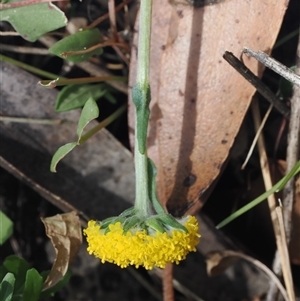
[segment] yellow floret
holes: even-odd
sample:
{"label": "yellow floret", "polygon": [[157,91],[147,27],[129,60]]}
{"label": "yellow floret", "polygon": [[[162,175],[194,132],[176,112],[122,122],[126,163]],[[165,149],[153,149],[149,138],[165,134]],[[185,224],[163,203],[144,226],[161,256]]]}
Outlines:
{"label": "yellow floret", "polygon": [[123,234],[123,229],[120,222],[109,225],[109,232],[105,234],[100,228],[100,225],[94,220],[89,221],[88,226],[83,232],[87,236],[88,248],[88,252],[98,258],[104,263],[105,261],[116,264],[123,268],[129,265],[142,266],[149,270],[156,266],[161,268],[165,267],[167,263],[172,263],[174,262],[178,264],[181,260],[185,259],[187,254],[192,251],[196,251],[196,246],[199,242],[198,225],[196,218],[191,215],[184,225],[188,231],[187,233],[179,230],[174,229],[164,233],[156,232],[152,235],[147,234],[145,230],[128,231],[126,234]]}

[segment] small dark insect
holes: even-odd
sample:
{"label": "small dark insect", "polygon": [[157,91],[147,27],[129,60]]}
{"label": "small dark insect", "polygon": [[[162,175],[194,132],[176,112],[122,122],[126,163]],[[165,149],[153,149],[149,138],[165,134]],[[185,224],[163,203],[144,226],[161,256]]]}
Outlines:
{"label": "small dark insect", "polygon": [[223,1],[224,0],[185,0],[188,2],[193,6],[197,8],[200,7],[204,7],[204,6],[216,4]]}

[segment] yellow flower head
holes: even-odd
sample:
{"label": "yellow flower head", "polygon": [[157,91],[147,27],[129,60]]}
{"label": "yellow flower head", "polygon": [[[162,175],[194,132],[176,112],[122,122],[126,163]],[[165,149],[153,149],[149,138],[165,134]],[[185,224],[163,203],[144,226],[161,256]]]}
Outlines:
{"label": "yellow flower head", "polygon": [[188,253],[192,251],[196,251],[196,246],[199,242],[198,225],[196,218],[193,216],[189,216],[177,221],[183,225],[186,231],[176,228],[169,227],[164,224],[164,232],[155,230],[151,227],[146,226],[144,229],[137,225],[124,232],[124,223],[118,222],[109,224],[106,229],[101,229],[101,223],[92,220],[88,222],[88,227],[83,231],[87,238],[88,246],[88,252],[101,259],[102,263],[106,262],[114,263],[123,268],[132,265],[137,267],[142,266],[149,270],[156,266],[161,268],[165,267],[167,263],[178,263],[185,258]]}

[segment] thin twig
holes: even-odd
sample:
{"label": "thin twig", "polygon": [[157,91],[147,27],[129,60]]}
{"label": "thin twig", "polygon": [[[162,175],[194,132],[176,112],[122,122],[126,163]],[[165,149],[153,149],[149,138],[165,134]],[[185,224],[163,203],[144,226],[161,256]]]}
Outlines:
{"label": "thin twig", "polygon": [[[275,198],[274,193],[268,197],[268,203],[275,236],[277,248],[280,259],[281,265],[284,270],[290,268],[290,264],[289,259],[286,255],[284,250],[286,246],[284,245],[280,230],[278,226],[278,222],[276,213],[275,208],[277,207]],[[265,185],[267,191],[273,186],[270,174],[270,170],[266,153],[264,140],[262,132],[258,140],[258,149],[260,157],[260,163],[262,171],[263,178]],[[252,110],[253,114],[254,124],[256,131],[259,127],[261,121],[258,103],[256,99],[254,98],[251,105]],[[288,275],[289,271],[285,271],[285,275]],[[286,284],[289,280],[285,278],[285,282]]]}
{"label": "thin twig", "polygon": [[[289,258],[289,254],[288,250],[286,237],[285,233],[285,229],[283,215],[281,206],[277,206],[276,209],[277,219],[278,223],[278,227],[281,234],[280,237],[282,241],[283,250],[285,254],[285,258]],[[290,301],[296,301],[295,298],[295,292],[293,286],[293,280],[291,270],[289,266],[284,268],[283,267],[283,271],[287,293]],[[289,259],[288,262],[290,261]]]}
{"label": "thin twig", "polygon": [[173,279],[173,264],[170,263],[169,265],[168,263],[163,271],[162,283],[163,285],[163,300],[166,301],[172,301],[176,300],[174,298]]}
{"label": "thin twig", "polygon": [[19,36],[21,35],[17,32],[11,31],[4,31],[6,32],[0,31],[0,36]]}
{"label": "thin twig", "polygon": [[115,1],[116,0],[108,0],[108,4],[109,16],[111,30],[113,38],[114,41],[117,42],[119,41],[119,38],[117,30],[116,18]]}
{"label": "thin twig", "polygon": [[21,53],[29,54],[42,55],[53,55],[49,53],[48,49],[33,47],[29,47],[13,45],[4,44],[0,44],[0,49],[5,51]]}
{"label": "thin twig", "polygon": [[[177,291],[181,293],[189,300],[201,301],[205,301],[179,282],[179,281],[173,278],[173,286]],[[161,269],[155,268],[151,271],[149,271],[150,275],[154,275],[153,274],[157,276],[161,279],[163,278],[163,270]]]}
{"label": "thin twig", "polygon": [[3,10],[13,8],[21,7],[30,5],[34,5],[42,3],[56,2],[69,1],[67,0],[24,0],[26,1],[22,1],[9,3],[0,4],[0,10]]}
{"label": "thin twig", "polygon": [[[294,91],[293,96],[291,100],[291,118],[289,126],[288,140],[287,151],[287,166],[286,170],[295,164],[299,158],[300,144],[299,140],[300,130],[300,89],[298,86],[294,86]],[[290,241],[291,225],[291,219],[294,196],[295,195],[294,188],[294,181],[292,178],[287,184],[284,189],[283,196],[283,212],[287,241],[288,245]],[[280,262],[280,257],[277,250],[274,257],[273,266],[273,270],[277,276],[280,276],[282,273]],[[270,289],[266,297],[266,301],[271,301],[275,300],[277,292],[277,288],[271,284]],[[296,65],[296,73],[300,75],[300,35],[299,37],[297,50]]]}
{"label": "thin twig", "polygon": [[[293,86],[293,96],[291,100],[291,114],[290,118],[288,138],[287,153],[287,159],[286,157],[287,165],[287,170],[295,165],[299,157],[300,142],[300,86]],[[284,218],[287,241],[289,244],[291,232],[291,218],[293,205],[294,195],[294,179],[290,179],[292,180],[288,182],[283,191],[283,214]],[[300,35],[299,37],[296,62],[296,72],[300,75]]]}
{"label": "thin twig", "polygon": [[289,81],[300,87],[300,76],[298,75],[289,68],[276,60],[270,57],[265,53],[261,51],[256,52],[246,47],[244,47],[243,52],[253,57],[264,65],[280,75]]}
{"label": "thin twig", "polygon": [[289,118],[290,110],[268,87],[237,58],[230,52],[226,51],[223,56],[224,59],[234,68],[247,80],[253,85],[262,96],[272,104],[274,105],[274,109],[275,107],[284,117]]}
{"label": "thin twig", "polygon": [[247,164],[252,154],[255,147],[256,143],[258,139],[269,116],[273,107],[273,105],[270,105],[267,112],[266,113],[263,119],[259,128],[256,132],[255,136],[252,142],[251,146],[249,150],[246,158],[243,164],[242,163],[241,169],[243,170]]}
{"label": "thin twig", "polygon": [[116,46],[126,48],[124,49],[129,50],[129,45],[125,43],[121,42],[122,43],[111,41],[105,41],[107,42],[100,43],[93,46],[89,48],[82,50],[74,51],[70,51],[64,52],[60,55],[65,58],[68,56],[72,55],[85,54],[93,51],[99,48],[101,48],[111,46]]}
{"label": "thin twig", "polygon": [[38,124],[49,125],[62,124],[63,122],[63,120],[53,119],[38,119],[30,118],[14,117],[4,116],[0,116],[0,121],[5,122],[21,123],[32,124]]}
{"label": "thin twig", "polygon": [[[89,25],[83,28],[84,30],[93,28],[97,26],[99,24],[105,20],[109,17],[109,13],[105,13],[107,14],[103,15],[94,21]],[[119,11],[120,10],[126,5],[132,1],[133,0],[125,0],[117,6],[115,8],[115,12]]]}

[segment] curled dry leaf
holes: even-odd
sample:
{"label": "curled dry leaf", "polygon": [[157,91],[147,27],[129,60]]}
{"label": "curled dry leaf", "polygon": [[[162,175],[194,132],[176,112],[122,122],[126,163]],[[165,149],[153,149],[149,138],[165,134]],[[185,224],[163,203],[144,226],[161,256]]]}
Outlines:
{"label": "curled dry leaf", "polygon": [[47,289],[52,287],[60,281],[66,273],[70,265],[76,256],[78,252],[82,242],[82,234],[80,222],[79,218],[74,211],[69,213],[59,214],[52,217],[42,218],[41,219],[45,226],[47,236],[50,238],[53,245],[55,249],[56,255],[55,261],[49,274],[44,284],[43,290]]}
{"label": "curled dry leaf", "polygon": [[[156,164],[158,171],[158,191],[161,202],[175,215],[181,215],[191,208],[187,213],[193,213],[201,207],[207,198],[212,184],[219,174],[232,146],[249,105],[255,89],[222,59],[223,52],[230,51],[238,57],[244,46],[269,53],[276,39],[288,2],[284,0],[249,1],[225,0],[210,6],[195,8],[182,1],[154,0],[152,30],[150,73],[152,100],[152,108],[148,139],[149,155]],[[262,75],[263,67],[251,58],[245,58],[245,63],[255,74]],[[133,47],[131,63],[130,86],[135,83],[137,49]],[[128,119],[133,128],[133,107]],[[266,17],[269,21],[266,27]]]}
{"label": "curled dry leaf", "polygon": [[276,285],[280,291],[285,300],[288,301],[289,299],[287,293],[285,289],[275,274],[265,265],[261,262],[256,259],[242,253],[234,251],[228,250],[223,251],[214,251],[209,253],[206,260],[207,266],[207,272],[209,276],[216,276],[224,272],[228,268],[235,263],[236,260],[241,259],[245,260],[249,262],[265,273]]}

